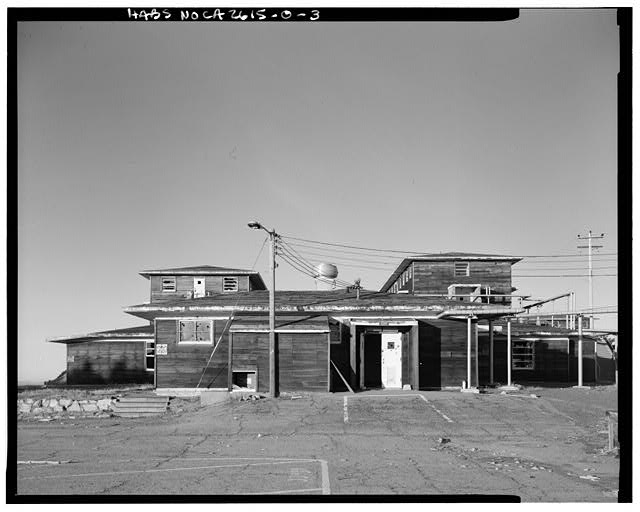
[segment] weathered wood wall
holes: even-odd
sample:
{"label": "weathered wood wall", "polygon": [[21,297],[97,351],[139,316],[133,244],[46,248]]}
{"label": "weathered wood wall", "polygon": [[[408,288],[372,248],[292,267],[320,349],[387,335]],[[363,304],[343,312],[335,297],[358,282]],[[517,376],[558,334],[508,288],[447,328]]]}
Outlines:
{"label": "weathered wood wall", "polygon": [[145,341],[94,341],[67,345],[67,383],[72,385],[89,384],[153,383],[153,372],[146,371],[145,347]]}
{"label": "weathered wood wall", "polygon": [[[327,391],[328,340],[326,331],[316,333],[277,333],[277,355],[279,369],[277,377],[280,392],[297,391]],[[232,348],[233,369],[250,370],[258,371],[258,392],[269,392],[269,333],[234,332]]]}
{"label": "weathered wood wall", "polygon": [[[533,370],[512,370],[512,382],[517,384],[556,385],[565,385],[569,386],[577,384],[577,370],[578,362],[577,358],[578,344],[577,336],[569,336],[569,348],[566,340],[540,339],[535,346],[535,366]],[[507,384],[507,347],[506,336],[499,334],[494,334],[494,381],[499,384]],[[583,340],[583,384],[596,384],[596,362],[594,358],[594,340]],[[487,333],[483,333],[479,339],[480,353],[479,364],[481,385],[489,384],[489,338]],[[612,361],[604,357],[598,359],[598,382],[602,383],[613,382],[615,378]]]}
{"label": "weathered wood wall", "polygon": [[[480,284],[491,287],[492,294],[511,294],[511,266],[510,262],[494,261],[469,261],[469,276],[454,276],[454,261],[415,261],[413,275],[413,293],[447,294],[449,286],[453,284]],[[510,299],[494,298],[497,303],[508,303]]]}
{"label": "weathered wood wall", "polygon": [[205,292],[215,294],[223,293],[222,282],[223,284],[223,277],[238,277],[238,291],[249,291],[249,276],[245,275],[235,276],[176,276],[176,292],[162,292],[162,277],[172,277],[171,275],[163,276],[150,276],[150,301],[153,303],[159,303],[173,301],[179,299],[186,299],[191,298],[194,288],[194,279],[196,277],[205,279]]}
{"label": "weathered wood wall", "polygon": [[[419,321],[419,383],[420,389],[437,389],[449,386],[460,386],[463,380],[467,381],[467,321],[441,320],[429,320],[427,321]],[[471,363],[472,373],[471,384],[475,386],[475,355],[473,342]]]}
{"label": "weathered wood wall", "polygon": [[228,330],[223,336],[208,367],[207,362],[220,335],[225,325],[225,320],[214,320],[213,344],[183,344],[177,343],[177,333],[178,325],[176,319],[157,319],[156,324],[156,350],[160,343],[167,345],[167,355],[156,355],[156,387],[161,388],[196,388],[204,371],[204,376],[200,385],[201,388],[227,388],[228,351]]}

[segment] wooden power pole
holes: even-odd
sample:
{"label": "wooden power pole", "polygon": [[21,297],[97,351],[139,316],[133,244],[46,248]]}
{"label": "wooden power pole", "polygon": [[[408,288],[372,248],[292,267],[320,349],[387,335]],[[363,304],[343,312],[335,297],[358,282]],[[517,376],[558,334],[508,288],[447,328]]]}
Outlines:
{"label": "wooden power pole", "polygon": [[605,234],[603,232],[598,236],[593,236],[590,229],[587,236],[581,235],[576,236],[580,240],[588,240],[588,245],[584,246],[577,246],[577,248],[584,248],[588,249],[588,266],[589,294],[589,328],[594,329],[593,302],[593,277],[592,254],[593,249],[603,248],[603,245],[593,245],[592,240],[604,238]]}

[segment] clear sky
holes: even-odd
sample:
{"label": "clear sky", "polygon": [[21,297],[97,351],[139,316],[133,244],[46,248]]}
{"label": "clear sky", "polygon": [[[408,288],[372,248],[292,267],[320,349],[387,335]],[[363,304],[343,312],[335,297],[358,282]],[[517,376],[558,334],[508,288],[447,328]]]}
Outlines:
{"label": "clear sky", "polygon": [[[19,381],[40,381],[53,378],[65,368],[65,346],[44,342],[50,337],[144,324],[121,311],[123,307],[148,301],[148,281],[137,274],[144,269],[207,264],[250,269],[265,237],[245,226],[253,218],[292,236],[369,247],[435,252],[452,250],[523,255],[576,254],[577,233],[606,232],[602,252],[617,253],[616,75],[620,62],[615,10],[522,10],[519,20],[497,23],[157,23],[21,23],[18,32],[18,105],[19,109],[18,234]],[[579,307],[588,306],[587,278],[513,278],[520,292],[543,298],[574,289]],[[361,276],[364,287],[377,290],[399,261],[384,259],[392,265],[340,266],[340,278],[349,281]],[[616,305],[616,277],[596,277],[594,305]],[[314,288],[313,281],[282,264],[278,270],[278,289]],[[514,274],[549,274],[540,268],[585,268],[585,260],[560,264],[526,261],[514,266]],[[265,250],[256,267],[267,281],[268,258]],[[615,267],[595,273],[616,273],[616,255],[595,265]],[[615,317],[603,316],[598,326],[616,327]]]}

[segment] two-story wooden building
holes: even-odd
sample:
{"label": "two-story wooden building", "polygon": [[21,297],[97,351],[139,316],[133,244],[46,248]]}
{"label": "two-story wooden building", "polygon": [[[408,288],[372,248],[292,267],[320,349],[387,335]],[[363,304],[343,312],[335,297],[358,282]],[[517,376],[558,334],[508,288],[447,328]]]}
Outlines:
{"label": "two-story wooden building", "polygon": [[[511,266],[520,259],[506,256],[456,253],[441,253],[405,259],[378,292],[365,290],[301,291],[276,291],[277,380],[279,391],[335,391],[348,389],[389,388],[433,389],[471,387],[506,382],[508,366],[519,383],[542,378],[556,382],[570,382],[576,354],[576,333],[567,330],[546,334],[532,328],[521,336],[508,337],[499,321],[522,312],[518,303],[512,300]],[[231,389],[238,387],[266,392],[269,386],[268,347],[269,321],[268,292],[258,272],[207,266],[144,271],[140,274],[150,280],[150,301],[124,309],[127,313],[148,321],[146,326],[49,340],[67,344],[67,383],[153,382],[159,390]],[[506,345],[513,347],[510,361]],[[557,356],[558,346],[567,353]]]}

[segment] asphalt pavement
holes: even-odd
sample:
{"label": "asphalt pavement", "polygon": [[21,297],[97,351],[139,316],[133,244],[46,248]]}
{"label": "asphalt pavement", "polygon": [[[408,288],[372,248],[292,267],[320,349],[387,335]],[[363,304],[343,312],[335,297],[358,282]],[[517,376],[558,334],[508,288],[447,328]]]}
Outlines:
{"label": "asphalt pavement", "polygon": [[116,418],[64,419],[48,422],[22,421],[18,423],[18,493],[25,495],[117,495],[180,494],[219,495],[389,494],[432,495],[470,494],[515,495],[526,501],[568,502],[591,501],[617,501],[619,458],[604,451],[607,443],[605,409],[615,409],[615,388],[590,393],[586,390],[535,390],[536,397],[525,391],[516,395],[386,391],[358,393],[323,393],[239,402],[235,401],[207,407],[188,406],[179,414],[168,414],[162,417],[131,419]]}

